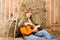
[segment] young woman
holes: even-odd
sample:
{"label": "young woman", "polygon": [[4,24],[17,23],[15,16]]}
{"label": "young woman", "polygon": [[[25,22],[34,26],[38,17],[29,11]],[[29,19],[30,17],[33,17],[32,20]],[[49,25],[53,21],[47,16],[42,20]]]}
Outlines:
{"label": "young woman", "polygon": [[[33,28],[32,31],[32,33],[28,35],[22,35],[24,36],[24,40],[42,40],[42,35],[45,39],[46,40],[57,40],[57,38],[56,38],[45,30],[41,30],[37,32],[35,31],[39,29],[37,28]],[[31,19],[32,13],[32,12],[31,8],[27,8],[29,9],[24,9],[25,15],[24,13],[25,17],[23,16],[20,20],[18,24],[19,27],[21,27],[21,25],[25,25],[25,26],[29,24],[32,25],[34,25]],[[38,27],[41,25],[37,24],[40,25],[36,27]]]}

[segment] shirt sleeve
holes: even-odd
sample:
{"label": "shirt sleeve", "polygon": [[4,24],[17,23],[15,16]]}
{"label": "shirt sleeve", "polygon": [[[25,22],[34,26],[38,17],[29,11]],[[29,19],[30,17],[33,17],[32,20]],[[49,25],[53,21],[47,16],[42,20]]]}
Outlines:
{"label": "shirt sleeve", "polygon": [[24,22],[24,17],[23,17],[19,20],[18,25],[18,26],[22,25]]}

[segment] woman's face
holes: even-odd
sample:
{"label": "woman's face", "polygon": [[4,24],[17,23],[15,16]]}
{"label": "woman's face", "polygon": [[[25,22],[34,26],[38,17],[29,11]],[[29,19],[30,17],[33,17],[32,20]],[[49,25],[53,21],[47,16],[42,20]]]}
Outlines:
{"label": "woman's face", "polygon": [[26,18],[27,18],[31,17],[32,13],[30,12],[28,13],[26,13]]}

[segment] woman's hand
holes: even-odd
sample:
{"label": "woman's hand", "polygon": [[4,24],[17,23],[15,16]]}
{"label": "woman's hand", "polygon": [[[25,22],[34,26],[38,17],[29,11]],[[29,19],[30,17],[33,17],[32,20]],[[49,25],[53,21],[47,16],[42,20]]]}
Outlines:
{"label": "woman's hand", "polygon": [[34,29],[31,31],[36,32],[37,29]]}
{"label": "woman's hand", "polygon": [[41,26],[39,25],[35,26],[35,28],[33,30],[33,32],[37,32],[35,31],[39,29],[38,28]]}

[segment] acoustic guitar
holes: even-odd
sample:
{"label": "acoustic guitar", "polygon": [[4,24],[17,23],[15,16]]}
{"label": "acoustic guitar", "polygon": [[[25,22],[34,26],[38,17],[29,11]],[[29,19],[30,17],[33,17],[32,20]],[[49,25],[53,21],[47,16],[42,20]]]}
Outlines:
{"label": "acoustic guitar", "polygon": [[[32,25],[28,24],[28,25],[21,27],[20,26],[20,31],[22,34],[23,35],[29,35],[34,31],[32,29],[36,28],[35,27],[35,25]],[[35,31],[38,32],[38,30]]]}

